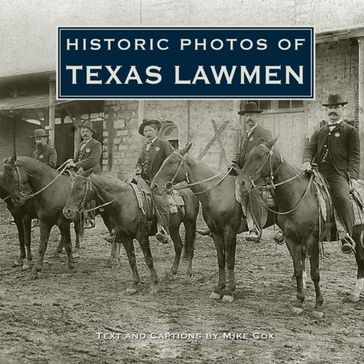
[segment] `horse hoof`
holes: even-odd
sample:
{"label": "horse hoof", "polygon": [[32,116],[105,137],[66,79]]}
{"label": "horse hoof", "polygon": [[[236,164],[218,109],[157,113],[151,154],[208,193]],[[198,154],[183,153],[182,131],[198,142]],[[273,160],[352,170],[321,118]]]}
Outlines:
{"label": "horse hoof", "polygon": [[55,251],[53,255],[53,258],[58,259],[62,258],[61,257],[61,255],[59,254],[62,254],[57,251]]}
{"label": "horse hoof", "polygon": [[73,253],[73,258],[79,258],[80,256],[80,254],[78,250]]}
{"label": "horse hoof", "polygon": [[227,303],[232,303],[234,301],[234,297],[230,295],[224,295],[222,299],[222,302]]}
{"label": "horse hoof", "polygon": [[168,281],[174,281],[176,278],[176,273],[171,272],[167,272],[165,275],[165,279]]}
{"label": "horse hoof", "polygon": [[19,259],[21,258],[17,259],[16,259],[13,264],[13,267],[22,266],[23,264],[23,259]]}
{"label": "horse hoof", "polygon": [[22,266],[22,271],[25,271],[31,269],[31,265],[30,262],[25,262]]}
{"label": "horse hoof", "polygon": [[71,270],[73,270],[75,268],[75,264],[73,263],[69,263],[68,265],[68,269]]}
{"label": "horse hoof", "polygon": [[127,288],[125,292],[126,295],[133,295],[137,293],[138,289],[136,288]]}
{"label": "horse hoof", "polygon": [[303,312],[304,311],[303,308],[299,307],[297,307],[293,306],[292,308],[292,312],[297,315],[301,315]]}
{"label": "horse hoof", "polygon": [[42,270],[42,266],[40,265],[36,265],[36,271],[39,272]]}
{"label": "horse hoof", "polygon": [[209,296],[210,299],[217,300],[221,299],[222,295],[217,293],[213,291]]}
{"label": "horse hoof", "polygon": [[325,314],[321,311],[318,311],[314,310],[313,312],[313,316],[317,319],[322,319],[324,315]]}

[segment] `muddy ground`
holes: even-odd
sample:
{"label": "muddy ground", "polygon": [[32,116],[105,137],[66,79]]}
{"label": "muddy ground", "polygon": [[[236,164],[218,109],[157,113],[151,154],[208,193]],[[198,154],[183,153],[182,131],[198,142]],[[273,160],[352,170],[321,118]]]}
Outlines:
{"label": "muddy ground", "polygon": [[[139,246],[135,244],[139,270],[142,280],[139,293],[130,297],[124,293],[131,280],[130,269],[123,250],[121,266],[111,269],[106,267],[110,247],[102,241],[101,234],[106,230],[100,222],[95,229],[86,231],[81,256],[77,259],[74,271],[68,273],[65,254],[59,260],[53,257],[59,233],[54,229],[49,243],[43,270],[36,281],[29,281],[27,273],[12,265],[18,254],[16,228],[5,221],[0,227],[0,321],[1,325],[0,348],[0,363],[201,363],[227,362],[233,363],[362,363],[364,359],[364,302],[349,303],[346,296],[355,282],[356,270],[353,256],[345,256],[340,253],[337,243],[325,244],[325,259],[321,263],[321,283],[324,300],[324,316],[321,320],[313,316],[314,296],[313,285],[309,280],[304,314],[297,316],[291,310],[291,304],[295,299],[295,284],[292,280],[292,264],[286,246],[277,246],[272,240],[273,231],[266,231],[262,243],[247,243],[239,236],[236,261],[236,277],[237,281],[236,300],[230,304],[210,300],[209,295],[217,280],[217,263],[214,245],[210,238],[199,236],[196,241],[193,278],[189,279],[185,276],[186,262],[182,261],[176,280],[167,280],[164,274],[170,270],[174,253],[172,245],[159,245],[153,238],[151,243],[157,271],[160,278],[160,292],[155,295],[150,294],[149,274]],[[38,229],[33,229],[33,254],[37,249]]]}

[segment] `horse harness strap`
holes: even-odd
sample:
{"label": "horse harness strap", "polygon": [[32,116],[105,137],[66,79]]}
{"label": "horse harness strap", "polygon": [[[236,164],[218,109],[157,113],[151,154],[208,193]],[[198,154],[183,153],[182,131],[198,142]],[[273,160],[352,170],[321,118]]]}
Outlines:
{"label": "horse harness strap", "polygon": [[[123,189],[110,201],[104,203],[93,208],[87,209],[83,209],[84,212],[94,211],[98,209],[102,208],[111,204],[117,200],[124,191],[125,191],[129,184],[128,182],[125,182],[125,185]],[[88,186],[92,187],[93,186],[92,182],[90,178],[85,178],[85,179],[90,181],[90,185]],[[84,198],[86,198],[87,190],[86,190]],[[97,193],[95,189],[94,190],[94,191],[97,196]],[[102,200],[102,199],[99,195],[98,197]],[[82,211],[81,209],[80,213]]]}
{"label": "horse harness strap", "polygon": [[19,191],[23,198],[28,199],[32,198],[38,195],[43,192],[49,187],[57,180],[61,177],[63,173],[67,168],[69,166],[65,165],[64,167],[54,179],[45,186],[36,192],[29,195],[24,194],[24,193],[20,188],[19,177],[19,173],[18,168],[23,168],[28,175],[32,175],[27,171],[25,167],[17,164],[15,164],[18,180],[18,185]]}
{"label": "horse harness strap", "polygon": [[[172,189],[178,190],[181,189],[185,189],[194,186],[196,186],[203,183],[211,181],[222,175],[222,172],[219,173],[203,180],[191,183],[188,174],[186,167],[184,162],[186,161],[187,154],[183,157],[179,152],[175,151],[173,153],[177,155],[181,158],[181,160],[177,169],[171,181],[166,182],[164,186],[164,188],[167,192],[172,191]],[[182,166],[184,167],[185,171],[185,175],[187,183],[187,185],[186,185],[179,187],[174,186],[174,182]],[[231,172],[232,168],[229,168],[226,174],[224,174],[222,178],[214,185],[206,190],[197,192],[192,192],[196,195],[197,194],[202,194],[207,192],[218,186],[226,177]]]}

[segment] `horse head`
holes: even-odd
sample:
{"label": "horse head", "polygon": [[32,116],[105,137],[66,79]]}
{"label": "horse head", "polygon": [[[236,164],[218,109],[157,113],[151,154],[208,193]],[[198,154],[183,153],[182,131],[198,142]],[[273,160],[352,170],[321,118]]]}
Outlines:
{"label": "horse head", "polygon": [[240,173],[238,178],[242,186],[242,191],[249,193],[253,187],[254,188],[255,184],[258,180],[268,178],[268,177],[273,178],[274,174],[278,167],[281,162],[281,158],[279,153],[272,148],[276,142],[278,138],[277,136],[276,138],[269,142],[265,142],[257,145],[249,151],[247,155],[242,169]]}
{"label": "horse head", "polygon": [[78,213],[83,212],[85,203],[91,200],[93,192],[92,191],[92,183],[90,177],[92,170],[84,171],[81,167],[77,172],[72,179],[70,193],[67,200],[66,204],[63,209],[63,213],[66,218],[70,220],[76,220],[78,217]]}
{"label": "horse head", "polygon": [[163,193],[163,190],[170,190],[173,186],[173,184],[186,180],[186,166],[185,166],[187,154],[191,147],[193,143],[189,143],[183,148],[175,151],[170,154],[164,161],[162,165],[157,173],[154,177],[151,184],[151,188],[153,192],[159,194]]}
{"label": "horse head", "polygon": [[9,192],[12,201],[15,206],[21,206],[25,204],[27,197],[22,190],[21,186],[28,183],[28,174],[25,169],[21,168],[17,163],[17,157],[13,156],[5,160],[3,165],[4,171],[4,182]]}

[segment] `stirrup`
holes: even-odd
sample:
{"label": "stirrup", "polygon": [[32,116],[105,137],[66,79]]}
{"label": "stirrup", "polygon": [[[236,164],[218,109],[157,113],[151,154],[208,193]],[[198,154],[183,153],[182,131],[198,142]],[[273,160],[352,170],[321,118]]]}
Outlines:
{"label": "stirrup", "polygon": [[[244,239],[248,240],[246,241],[259,242],[261,238],[261,235],[255,230],[251,230],[253,231],[250,231],[248,236]],[[257,234],[253,236],[251,236],[251,234],[252,232],[254,232]]]}
{"label": "stirrup", "polygon": [[342,244],[342,248],[341,246],[342,253],[346,254],[350,254],[352,252],[356,253],[355,252],[356,243],[355,242],[349,235],[347,235],[340,240]]}

